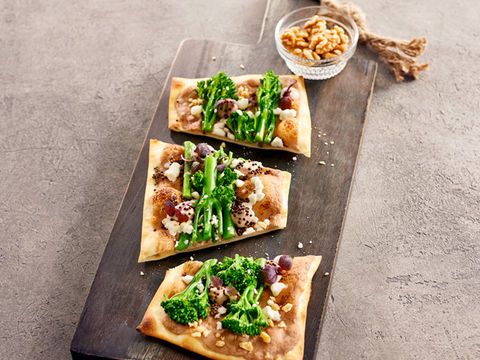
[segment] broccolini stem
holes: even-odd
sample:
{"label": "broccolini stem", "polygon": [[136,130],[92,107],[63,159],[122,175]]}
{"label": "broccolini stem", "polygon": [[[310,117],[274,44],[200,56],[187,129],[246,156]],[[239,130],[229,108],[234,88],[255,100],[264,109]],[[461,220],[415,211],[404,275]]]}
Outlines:
{"label": "broccolini stem", "polygon": [[230,239],[234,237],[235,233],[235,229],[233,219],[231,212],[231,209],[227,207],[226,206],[223,210],[223,239],[229,240]]}
{"label": "broccolini stem", "polygon": [[203,194],[206,195],[211,195],[212,192],[216,185],[216,176],[217,158],[213,155],[208,155],[205,159],[204,166],[205,184],[204,182]]}
{"label": "broccolini stem", "polygon": [[189,141],[184,141],[184,157],[185,161],[184,166],[183,185],[182,192],[182,197],[185,199],[192,199],[191,188],[191,169],[192,163],[191,165],[192,154],[195,148],[195,144]]}
{"label": "broccolini stem", "polygon": [[192,236],[191,234],[183,233],[181,233],[178,239],[178,242],[175,248],[175,250],[180,251],[184,250],[189,247],[190,243],[190,240]]}

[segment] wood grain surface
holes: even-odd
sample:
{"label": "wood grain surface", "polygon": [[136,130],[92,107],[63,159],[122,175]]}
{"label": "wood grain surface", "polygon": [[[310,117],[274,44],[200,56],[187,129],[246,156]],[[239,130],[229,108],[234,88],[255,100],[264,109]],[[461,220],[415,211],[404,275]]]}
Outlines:
{"label": "wood grain surface", "polygon": [[[226,144],[236,155],[261,161],[267,166],[292,172],[287,229],[235,243],[198,251],[193,256],[199,260],[231,256],[236,253],[258,257],[266,255],[289,254],[293,255],[318,254],[324,258],[315,277],[309,306],[305,344],[305,359],[315,359],[322,321],[349,196],[351,182],[376,72],[376,63],[354,58],[340,75],[327,81],[306,82],[312,121],[312,157],[308,159],[302,156],[281,152],[264,151]],[[197,359],[199,356],[164,342],[141,335],[135,329],[163,278],[166,270],[188,260],[191,254],[180,255],[156,262],[138,264],[144,190],[147,173],[148,145],[146,140],[133,173],[71,345],[73,358],[150,359]],[[280,17],[291,9],[313,4],[308,1],[273,1],[268,8],[262,40],[257,45],[243,45],[203,40],[186,40],[181,44],[162,93],[146,139],[155,138],[163,141],[181,144],[185,140],[200,142],[206,138],[171,132],[167,126],[168,92],[171,76],[190,77],[208,77],[222,70],[233,76],[248,73],[262,73],[271,68],[281,74],[289,72],[274,48],[273,35],[274,26]],[[220,142],[208,139],[213,146],[218,146]],[[303,250],[296,247],[299,242],[304,244]],[[245,65],[245,70],[240,69],[240,64]]]}

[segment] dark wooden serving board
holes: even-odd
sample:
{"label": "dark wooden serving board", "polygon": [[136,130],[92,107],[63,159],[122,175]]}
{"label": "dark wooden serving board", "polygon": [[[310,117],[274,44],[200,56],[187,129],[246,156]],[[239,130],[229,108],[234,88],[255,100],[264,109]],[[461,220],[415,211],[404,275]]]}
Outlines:
{"label": "dark wooden serving board", "polygon": [[[306,81],[312,120],[312,158],[298,156],[293,160],[294,154],[278,151],[264,151],[226,144],[236,155],[261,161],[267,166],[290,171],[293,175],[290,192],[288,225],[286,229],[247,240],[198,251],[194,255],[196,259],[203,260],[213,257],[220,258],[237,254],[259,256],[283,254],[299,255],[314,254],[322,255],[323,259],[314,280],[309,308],[305,344],[305,359],[315,358],[321,325],[332,276],[325,276],[326,271],[332,275],[363,128],[376,72],[376,64],[370,61],[354,58],[340,75],[327,81]],[[137,263],[141,230],[143,200],[147,170],[148,141],[145,141],[111,234],[71,345],[73,358],[150,359],[198,359],[199,356],[162,341],[143,336],[135,330],[164,275],[166,270],[188,260],[192,254],[179,255],[155,262],[142,264]],[[313,4],[308,1],[276,1],[271,2],[265,19],[263,39],[257,45],[243,45],[201,40],[187,40],[181,43],[146,139],[155,138],[168,142],[180,144],[187,139],[196,142],[205,141],[205,138],[170,132],[167,126],[168,97],[171,76],[192,77],[208,77],[222,70],[233,76],[248,73],[262,73],[271,68],[281,74],[290,73],[274,48],[273,28],[280,17],[291,9]],[[220,142],[209,139],[211,145],[218,146]],[[305,244],[303,250],[297,247],[298,242]],[[245,65],[245,71],[240,70],[240,64]]]}

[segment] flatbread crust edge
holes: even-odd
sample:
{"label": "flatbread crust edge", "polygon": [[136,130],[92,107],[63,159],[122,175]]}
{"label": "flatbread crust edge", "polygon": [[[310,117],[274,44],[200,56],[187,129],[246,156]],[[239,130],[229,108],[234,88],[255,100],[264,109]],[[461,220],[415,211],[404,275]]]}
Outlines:
{"label": "flatbread crust edge", "polygon": [[[225,360],[237,360],[248,359],[248,357],[230,356],[213,351],[205,346],[203,342],[198,338],[193,337],[189,334],[176,334],[168,330],[164,325],[162,321],[167,316],[160,304],[164,297],[175,284],[176,282],[180,281],[185,267],[189,262],[187,262],[168,270],[163,281],[157,291],[148,307],[140,324],[138,325],[137,330],[146,335],[158,338],[212,359]],[[305,280],[306,284],[304,291],[298,295],[299,299],[298,306],[300,306],[296,321],[301,323],[301,333],[298,334],[298,340],[294,346],[285,354],[275,354],[280,355],[279,360],[295,360],[303,358],[304,348],[305,330],[308,305],[311,293],[312,280],[321,262],[321,256],[307,255],[309,256],[297,257],[295,259],[302,259],[302,266],[308,267],[307,275]],[[202,262],[195,261],[198,265]]]}
{"label": "flatbread crust edge", "polygon": [[281,209],[279,213],[268,229],[257,231],[247,235],[237,236],[230,240],[213,243],[214,242],[202,242],[189,247],[183,251],[177,251],[171,248],[168,243],[170,239],[164,236],[158,231],[153,231],[152,222],[154,215],[153,210],[153,206],[150,200],[154,193],[156,186],[152,176],[155,167],[161,157],[164,150],[170,144],[151,138],[149,146],[149,159],[143,210],[142,230],[140,252],[138,262],[143,262],[159,260],[179,253],[190,252],[200,249],[227,244],[232,242],[241,240],[273,231],[285,228],[287,224],[288,212],[288,202],[291,177],[291,173],[284,171],[280,171],[281,183]]}
{"label": "flatbread crust edge", "polygon": [[[176,109],[176,100],[184,89],[191,86],[195,87],[198,81],[206,79],[204,78],[192,79],[173,77],[171,83],[169,102],[169,111],[168,115],[169,129],[176,131],[197,135],[203,135],[209,137],[250,147],[271,150],[278,150],[292,152],[305,155],[307,157],[311,157],[311,120],[306,89],[303,77],[294,75],[280,75],[281,78],[291,78],[296,80],[298,84],[298,88],[300,95],[299,113],[297,115],[297,119],[299,123],[298,130],[298,137],[296,147],[276,147],[266,144],[259,145],[244,141],[240,141],[235,139],[230,139],[210,133],[204,133],[201,129],[197,130],[187,130],[183,128],[178,120],[178,115]],[[231,78],[236,82],[240,82],[252,79],[261,79],[263,75],[244,75]]]}

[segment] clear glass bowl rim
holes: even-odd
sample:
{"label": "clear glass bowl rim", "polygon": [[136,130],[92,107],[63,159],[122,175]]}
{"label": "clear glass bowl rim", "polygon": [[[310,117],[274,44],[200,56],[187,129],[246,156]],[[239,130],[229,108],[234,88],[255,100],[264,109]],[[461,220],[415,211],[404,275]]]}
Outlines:
{"label": "clear glass bowl rim", "polygon": [[[323,65],[328,65],[337,62],[343,58],[349,59],[355,51],[359,36],[359,32],[356,24],[350,16],[338,13],[338,12],[324,6],[309,6],[296,9],[284,15],[278,22],[275,29],[275,39],[277,48],[281,55],[285,56],[291,61],[302,64],[308,64],[312,67]],[[348,49],[343,53],[333,58],[328,59],[310,60],[295,55],[285,48],[280,38],[280,29],[284,24],[288,18],[296,13],[307,10],[309,9],[318,11],[325,10],[332,14],[335,14],[342,18],[345,18],[349,23],[345,25],[345,21],[339,20],[331,16],[323,16],[327,19],[331,19],[339,22],[345,27],[350,27],[353,34],[353,39],[351,39]]]}

